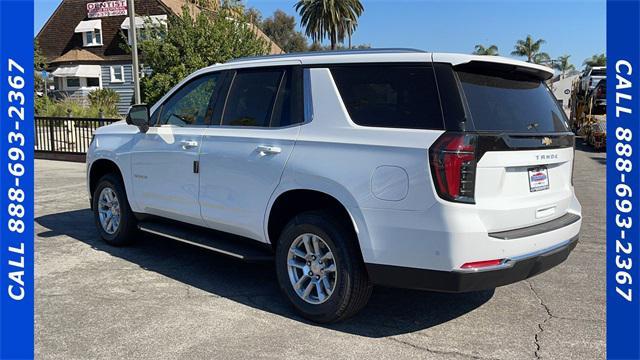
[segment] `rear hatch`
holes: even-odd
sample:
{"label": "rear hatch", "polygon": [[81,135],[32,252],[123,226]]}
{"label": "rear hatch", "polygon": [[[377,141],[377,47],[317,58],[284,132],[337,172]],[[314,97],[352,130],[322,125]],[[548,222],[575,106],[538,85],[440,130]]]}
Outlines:
{"label": "rear hatch", "polygon": [[589,80],[589,87],[592,89],[597,85],[600,80],[605,79],[606,79],[606,69],[604,68],[594,68],[591,72]]}
{"label": "rear hatch", "polygon": [[[457,121],[446,120],[449,130],[430,150],[433,174],[437,178],[460,180],[459,197],[450,197],[446,200],[475,204],[488,232],[516,229],[549,221],[566,214],[573,198],[572,171],[574,152],[574,136],[568,129],[567,119],[543,79],[544,75],[519,66],[482,62],[472,62],[453,67],[453,72],[464,113]],[[456,160],[461,163],[460,176],[451,176],[459,172],[444,164],[456,164]],[[447,133],[449,137],[459,136],[457,142],[447,141]],[[451,154],[454,147],[456,152],[452,161]],[[445,109],[452,106],[443,102]],[[442,172],[438,172],[439,161]],[[438,81],[442,74],[440,70]]]}

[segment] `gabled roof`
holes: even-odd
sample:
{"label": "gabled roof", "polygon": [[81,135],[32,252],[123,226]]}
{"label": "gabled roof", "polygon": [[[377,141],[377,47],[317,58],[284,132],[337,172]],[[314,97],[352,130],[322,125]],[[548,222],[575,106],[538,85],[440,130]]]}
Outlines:
{"label": "gabled roof", "polygon": [[[63,0],[44,25],[36,37],[39,46],[43,54],[49,62],[62,56],[72,50],[80,48],[105,60],[112,60],[116,58],[130,57],[122,46],[120,25],[127,15],[88,19],[86,4],[100,0]],[[102,31],[102,46],[88,47],[83,47],[82,33],[76,33],[75,28],[81,22],[87,20],[100,20]],[[171,9],[164,5],[163,0],[136,0],[136,12],[141,15],[159,15],[171,13]]]}
{"label": "gabled roof", "polygon": [[[103,45],[94,47],[83,47],[82,33],[75,33],[75,27],[82,21],[88,20],[86,8],[87,3],[99,1],[100,0],[63,0],[44,25],[36,37],[43,55],[49,63],[64,56],[72,50],[81,48],[87,52],[94,54],[97,58],[112,61],[130,59],[130,55],[122,47],[120,26],[127,15],[104,17],[100,18],[103,31]],[[188,0],[136,0],[136,12],[138,16],[144,16],[170,14],[181,14],[183,6],[187,6],[194,16],[203,10]],[[256,35],[270,43],[270,53],[279,54],[284,52],[259,29],[253,25],[250,25]],[[214,0],[209,10],[219,7],[219,0]],[[84,54],[85,59],[89,56]]]}
{"label": "gabled roof", "polygon": [[49,62],[51,63],[74,62],[84,62],[101,61],[105,60],[103,58],[95,54],[84,49],[72,49],[61,56],[54,59]]}
{"label": "gabled roof", "polygon": [[[201,8],[197,6],[193,3],[185,0],[158,0],[165,6],[169,9],[175,14],[179,15],[182,14],[182,9],[184,5],[187,5],[192,14],[198,14]],[[219,0],[212,2],[212,8],[219,8]]]}

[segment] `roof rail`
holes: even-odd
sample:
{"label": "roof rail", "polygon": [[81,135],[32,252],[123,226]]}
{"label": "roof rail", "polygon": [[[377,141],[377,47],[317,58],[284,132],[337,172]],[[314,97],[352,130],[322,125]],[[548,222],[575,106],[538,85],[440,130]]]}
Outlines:
{"label": "roof rail", "polygon": [[232,63],[252,60],[292,58],[305,57],[310,57],[328,55],[372,54],[391,53],[426,53],[426,51],[412,48],[371,48],[367,49],[352,49],[338,50],[318,51],[298,52],[282,54],[259,56],[253,56],[237,58],[227,61],[227,63]]}

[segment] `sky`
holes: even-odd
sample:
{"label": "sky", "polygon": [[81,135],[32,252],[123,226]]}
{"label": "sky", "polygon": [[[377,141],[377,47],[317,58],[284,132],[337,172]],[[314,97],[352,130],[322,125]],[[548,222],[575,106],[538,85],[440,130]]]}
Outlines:
{"label": "sky", "polygon": [[[359,20],[359,25],[353,36],[353,44],[369,44],[375,48],[405,47],[437,52],[448,52],[471,53],[476,44],[498,45],[500,55],[511,57],[510,53],[518,39],[524,39],[529,33],[535,38],[547,40],[542,49],[554,59],[566,54],[571,56],[570,61],[578,68],[582,68],[583,61],[595,54],[606,52],[606,0],[538,0],[506,0],[496,1],[452,0],[446,1],[424,0],[361,0],[365,10]],[[281,9],[299,19],[293,7],[296,1],[268,0],[245,0],[246,6],[258,8],[266,19],[276,10]],[[62,0],[35,0],[35,35]]]}

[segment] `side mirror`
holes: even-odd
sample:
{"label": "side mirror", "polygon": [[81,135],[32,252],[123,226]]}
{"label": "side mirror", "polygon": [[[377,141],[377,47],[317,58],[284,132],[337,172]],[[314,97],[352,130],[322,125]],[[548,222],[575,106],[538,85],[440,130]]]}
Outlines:
{"label": "side mirror", "polygon": [[150,123],[149,107],[145,104],[137,104],[130,107],[126,120],[127,124],[135,125],[135,126],[139,127],[142,132],[146,132],[148,130]]}

